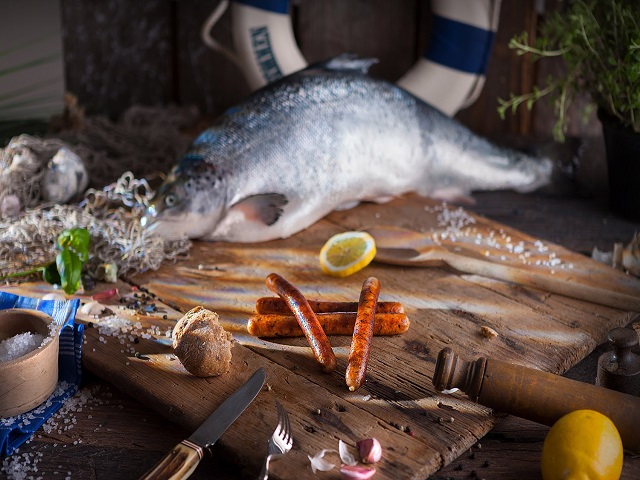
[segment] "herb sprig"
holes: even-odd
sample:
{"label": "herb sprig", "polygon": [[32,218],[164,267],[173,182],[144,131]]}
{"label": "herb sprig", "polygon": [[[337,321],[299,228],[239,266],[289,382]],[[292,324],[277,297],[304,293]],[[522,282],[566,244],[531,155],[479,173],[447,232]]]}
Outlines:
{"label": "herb sprig", "polygon": [[563,142],[568,122],[568,109],[577,92],[589,93],[593,102],[620,120],[624,125],[640,133],[640,8],[635,0],[614,0],[605,2],[600,0],[572,0],[566,13],[555,12],[546,18],[535,41],[531,42],[526,33],[514,37],[508,45],[520,55],[528,54],[532,61],[550,57],[562,57],[567,67],[566,75],[549,77],[542,88],[536,87],[529,93],[518,95],[511,94],[509,100],[499,99],[498,112],[503,119],[508,111],[514,112],[523,105],[530,110],[536,102],[545,96],[552,99],[557,120],[553,128],[554,138]]}

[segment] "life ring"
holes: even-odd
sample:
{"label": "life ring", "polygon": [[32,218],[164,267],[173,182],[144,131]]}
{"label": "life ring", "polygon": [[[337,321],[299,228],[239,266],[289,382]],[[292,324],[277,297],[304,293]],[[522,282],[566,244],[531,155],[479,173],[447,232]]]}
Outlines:
{"label": "life ring", "polygon": [[[485,79],[485,74],[498,24],[501,0],[432,0],[432,30],[427,48],[423,55],[396,84],[450,116],[472,104],[481,92]],[[233,0],[231,9],[234,50],[226,49],[210,36],[211,29],[228,8],[230,0],[222,0],[204,24],[201,35],[205,44],[226,56],[241,68],[251,88],[257,89],[277,79],[306,67],[307,63],[296,43],[289,13],[289,0]]]}

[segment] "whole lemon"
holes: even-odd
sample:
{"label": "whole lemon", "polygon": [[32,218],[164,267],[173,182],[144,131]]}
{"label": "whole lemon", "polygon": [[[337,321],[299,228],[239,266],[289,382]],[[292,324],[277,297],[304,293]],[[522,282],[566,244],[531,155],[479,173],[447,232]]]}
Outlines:
{"label": "whole lemon", "polygon": [[542,476],[544,480],[618,480],[621,474],[623,461],[623,446],[618,430],[608,417],[596,411],[584,409],[574,411],[562,417],[552,426],[544,441],[541,460]]}

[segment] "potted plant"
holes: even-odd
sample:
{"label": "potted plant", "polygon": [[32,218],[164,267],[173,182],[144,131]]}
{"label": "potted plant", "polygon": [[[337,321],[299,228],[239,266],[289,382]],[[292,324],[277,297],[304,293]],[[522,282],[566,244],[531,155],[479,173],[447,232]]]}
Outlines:
{"label": "potted plant", "polygon": [[554,12],[546,18],[535,41],[530,41],[526,33],[513,38],[508,45],[521,55],[528,54],[533,61],[548,57],[561,57],[567,67],[563,74],[549,77],[545,84],[524,95],[513,95],[507,100],[499,99],[498,111],[502,117],[509,111],[524,106],[530,109],[536,101],[544,97],[552,98],[557,121],[553,127],[553,136],[563,142],[568,120],[568,108],[577,93],[588,93],[598,110],[598,116],[602,123],[608,164],[610,202],[612,210],[631,218],[640,218],[640,6],[636,0],[571,0],[565,12]]}

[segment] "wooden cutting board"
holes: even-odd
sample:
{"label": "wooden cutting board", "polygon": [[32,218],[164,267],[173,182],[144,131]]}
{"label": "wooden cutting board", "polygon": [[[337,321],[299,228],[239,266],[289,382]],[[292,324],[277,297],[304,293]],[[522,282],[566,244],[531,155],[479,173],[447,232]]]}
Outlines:
{"label": "wooden cutting board", "polygon": [[[296,441],[285,461],[274,461],[272,479],[312,478],[309,458],[324,449],[338,449],[338,439],[345,441],[355,455],[355,442],[365,437],[378,437],[384,451],[376,479],[424,479],[464,452],[493,427],[498,419],[491,410],[473,403],[460,393],[446,395],[436,391],[431,383],[437,353],[446,346],[468,358],[493,357],[555,373],[565,372],[604,340],[609,329],[628,324],[637,314],[479,276],[462,274],[446,268],[399,267],[374,263],[344,280],[322,274],[316,257],[323,243],[334,233],[385,224],[409,228],[446,242],[463,242],[491,261],[500,262],[585,285],[599,286],[640,298],[640,282],[588,258],[462,210],[411,196],[384,205],[367,204],[348,211],[336,212],[300,234],[285,240],[246,245],[196,242],[188,259],[132,278],[131,283],[155,296],[147,301],[157,308],[138,306],[139,313],[124,307],[143,293],[134,291],[124,305],[112,300],[111,310],[94,319],[81,314],[78,318],[87,322],[84,366],[174,422],[193,430],[260,366],[267,370],[267,387],[214,447],[236,459],[250,478],[258,474],[268,438],[276,425],[275,399],[279,400],[290,414]],[[163,338],[183,312],[199,304],[219,313],[223,325],[243,341],[247,338],[245,325],[258,297],[271,295],[263,281],[273,271],[293,282],[309,299],[357,301],[364,278],[375,276],[382,282],[380,301],[401,301],[412,323],[408,332],[395,337],[374,337],[366,383],[357,392],[349,392],[344,381],[346,356],[339,356],[337,370],[331,374],[322,373],[302,339],[278,340],[278,344],[301,347],[285,351],[235,344],[231,372],[216,378],[198,379],[185,372],[167,346],[148,337]],[[49,287],[23,285],[3,288],[16,293],[39,295]],[[351,338],[333,336],[332,345],[347,351]],[[481,326],[492,327],[499,335],[491,340],[480,335]],[[125,334],[112,314],[132,321]],[[337,470],[317,473],[313,478],[336,478]],[[337,465],[341,462],[335,452],[326,457]],[[131,285],[120,284],[121,293],[126,295]]]}

